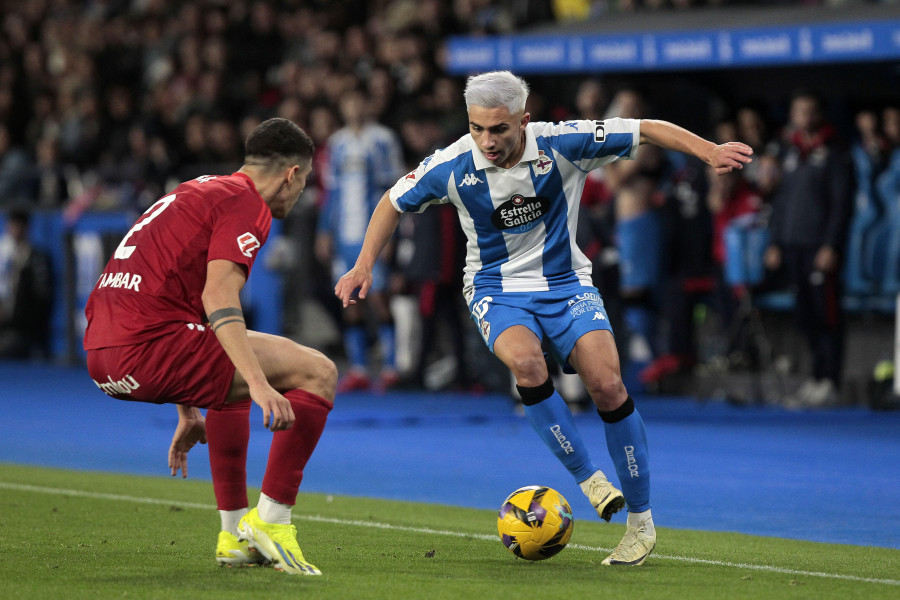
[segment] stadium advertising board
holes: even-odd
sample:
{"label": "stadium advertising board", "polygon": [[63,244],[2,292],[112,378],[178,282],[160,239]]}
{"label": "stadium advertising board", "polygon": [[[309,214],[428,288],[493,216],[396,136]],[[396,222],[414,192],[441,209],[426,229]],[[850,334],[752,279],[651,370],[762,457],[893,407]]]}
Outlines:
{"label": "stadium advertising board", "polygon": [[538,35],[450,38],[448,45],[448,69],[453,73],[460,74],[497,69],[508,69],[523,73],[705,69],[728,67],[786,66],[790,65],[900,59],[900,19],[836,24],[742,28],[689,31],[612,34]]}

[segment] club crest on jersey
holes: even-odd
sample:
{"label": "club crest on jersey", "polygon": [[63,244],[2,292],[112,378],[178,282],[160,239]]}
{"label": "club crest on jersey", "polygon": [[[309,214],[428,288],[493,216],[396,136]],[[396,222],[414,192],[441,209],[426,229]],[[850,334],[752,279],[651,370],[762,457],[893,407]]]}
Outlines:
{"label": "club crest on jersey", "polygon": [[554,162],[541,150],[537,159],[531,164],[536,175],[543,175],[548,174],[551,170]]}
{"label": "club crest on jersey", "polygon": [[549,209],[549,199],[543,196],[535,197],[525,197],[517,193],[494,210],[491,219],[492,223],[498,230],[505,230],[511,233],[523,233],[531,230]]}
{"label": "club crest on jersey", "polygon": [[253,251],[257,250],[261,245],[257,238],[251,232],[247,232],[237,237],[237,241],[242,254],[248,257],[252,256]]}

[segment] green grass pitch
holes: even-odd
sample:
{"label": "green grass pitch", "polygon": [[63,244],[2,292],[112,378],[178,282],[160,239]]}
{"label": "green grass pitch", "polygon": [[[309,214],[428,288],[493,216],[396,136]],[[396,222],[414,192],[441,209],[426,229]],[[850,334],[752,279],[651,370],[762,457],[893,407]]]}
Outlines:
{"label": "green grass pitch", "polygon": [[658,528],[659,541],[656,550],[642,567],[607,568],[599,564],[625,531],[623,523],[605,524],[593,516],[575,514],[575,529],[570,545],[550,561],[530,562],[515,558],[496,538],[496,511],[340,496],[301,493],[294,511],[300,542],[308,560],[323,569],[323,577],[289,576],[269,568],[222,569],[214,562],[214,547],[219,525],[210,482],[59,470],[0,464],[0,598],[21,599],[223,599],[246,598],[424,599],[563,598],[677,599],[900,598],[900,550],[817,543],[734,534]]}

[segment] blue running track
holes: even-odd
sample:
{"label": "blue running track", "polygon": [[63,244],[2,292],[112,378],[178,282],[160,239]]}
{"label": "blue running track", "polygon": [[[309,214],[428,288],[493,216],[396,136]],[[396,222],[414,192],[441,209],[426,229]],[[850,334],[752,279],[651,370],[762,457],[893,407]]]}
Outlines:
{"label": "blue running track", "polygon": [[[877,413],[859,408],[799,413],[773,408],[741,408],[689,399],[648,397],[635,399],[647,425],[651,453],[653,511],[658,526],[721,531],[900,549],[900,412]],[[598,519],[577,487],[505,397],[493,395],[401,393],[379,395],[358,393],[340,396],[316,452],[308,465],[301,490],[447,504],[494,509],[513,488],[538,483],[556,488],[568,498],[577,517]],[[174,407],[114,401],[99,391],[83,369],[0,362],[0,420],[5,434],[0,437],[0,462],[166,476],[167,451],[177,418]],[[270,434],[263,429],[261,412],[254,407],[248,474],[251,485],[260,485]],[[594,450],[594,459],[609,475],[614,475],[605,447],[602,425],[595,413],[575,416],[583,436]],[[210,479],[207,450],[201,446],[192,451],[189,461],[190,478]]]}

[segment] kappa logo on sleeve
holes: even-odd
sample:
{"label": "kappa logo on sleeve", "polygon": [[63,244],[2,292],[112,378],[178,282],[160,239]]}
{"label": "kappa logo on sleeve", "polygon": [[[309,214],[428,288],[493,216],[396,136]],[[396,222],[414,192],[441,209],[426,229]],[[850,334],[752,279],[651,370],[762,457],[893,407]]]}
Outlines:
{"label": "kappa logo on sleeve", "polygon": [[253,251],[257,250],[261,245],[257,238],[251,232],[247,232],[237,237],[237,241],[242,254],[248,257],[252,256]]}

